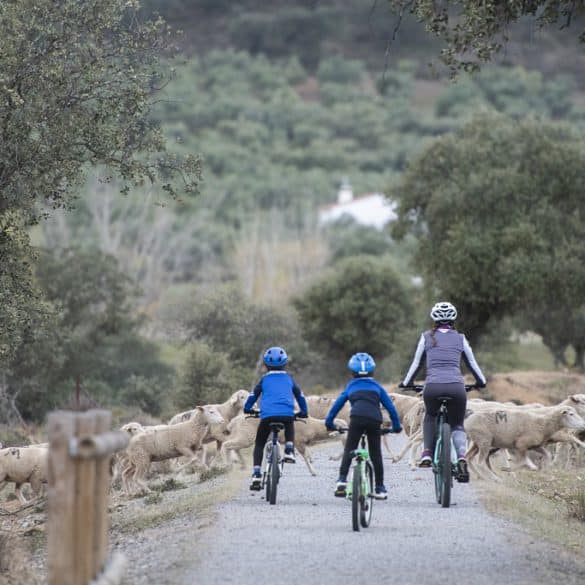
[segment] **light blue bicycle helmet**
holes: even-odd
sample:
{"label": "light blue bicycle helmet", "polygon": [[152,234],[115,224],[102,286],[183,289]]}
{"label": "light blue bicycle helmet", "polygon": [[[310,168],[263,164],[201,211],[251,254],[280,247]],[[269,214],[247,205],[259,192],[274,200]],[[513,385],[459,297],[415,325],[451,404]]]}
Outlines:
{"label": "light blue bicycle helmet", "polygon": [[285,365],[288,361],[288,357],[285,350],[280,347],[276,346],[270,348],[265,351],[263,358],[264,364],[269,367],[281,367]]}
{"label": "light blue bicycle helmet", "polygon": [[348,362],[348,368],[355,374],[361,376],[367,376],[371,375],[374,371],[376,367],[375,361],[371,355],[367,353],[360,352],[353,355]]}

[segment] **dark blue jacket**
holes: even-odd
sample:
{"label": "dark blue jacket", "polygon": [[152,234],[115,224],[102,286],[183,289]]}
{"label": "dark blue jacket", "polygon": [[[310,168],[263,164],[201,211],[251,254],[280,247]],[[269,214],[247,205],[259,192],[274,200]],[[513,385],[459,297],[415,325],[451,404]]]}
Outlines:
{"label": "dark blue jacket", "polygon": [[266,373],[262,378],[248,398],[244,406],[244,412],[249,411],[261,395],[260,414],[260,419],[276,416],[294,416],[294,400],[295,398],[300,408],[300,412],[304,415],[308,415],[308,407],[304,396],[294,380],[286,371],[280,370],[274,370]]}
{"label": "dark blue jacket", "polygon": [[355,378],[348,383],[343,391],[333,404],[326,418],[325,423],[328,427],[333,426],[333,420],[348,399],[351,405],[350,416],[359,416],[373,419],[381,423],[383,419],[380,409],[380,403],[385,407],[389,414],[392,422],[392,426],[395,431],[401,430],[401,424],[396,410],[392,402],[385,389],[375,380],[371,377]]}

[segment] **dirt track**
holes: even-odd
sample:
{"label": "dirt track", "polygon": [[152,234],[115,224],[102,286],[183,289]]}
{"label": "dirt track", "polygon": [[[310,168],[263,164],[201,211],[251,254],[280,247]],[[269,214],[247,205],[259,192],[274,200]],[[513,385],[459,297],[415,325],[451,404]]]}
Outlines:
{"label": "dirt track", "polygon": [[314,585],[356,578],[359,584],[389,579],[398,583],[429,585],[448,582],[481,584],[506,583],[520,585],[581,584],[585,582],[585,564],[534,540],[516,527],[487,513],[479,503],[472,485],[455,485],[453,496],[454,505],[449,509],[442,509],[433,501],[432,472],[425,470],[410,471],[406,463],[395,465],[385,462],[389,501],[376,504],[371,528],[356,534],[351,529],[350,506],[347,501],[331,497],[338,464],[328,460],[333,447],[315,451],[315,465],[321,475],[311,478],[302,462],[287,467],[276,506],[268,505],[259,493],[249,491],[245,482],[236,497],[220,507],[217,519],[194,548],[195,563],[180,582],[185,585],[195,583],[253,585],[286,581],[306,585]]}

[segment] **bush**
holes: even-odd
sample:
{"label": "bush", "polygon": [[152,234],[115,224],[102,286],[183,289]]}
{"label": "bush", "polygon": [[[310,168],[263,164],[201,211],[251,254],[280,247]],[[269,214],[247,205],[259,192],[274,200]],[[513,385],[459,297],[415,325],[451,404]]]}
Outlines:
{"label": "bush", "polygon": [[175,397],[175,405],[182,410],[192,408],[196,405],[219,403],[226,399],[233,391],[230,385],[229,362],[227,354],[213,349],[210,345],[204,342],[193,342],[191,346],[186,362],[181,370],[178,388]]}
{"label": "bush", "polygon": [[352,256],[365,255],[380,256],[390,251],[392,244],[392,239],[386,231],[374,229],[368,226],[364,226],[359,224],[353,220],[340,219],[328,229],[329,243],[331,251],[331,264]]}
{"label": "bush", "polygon": [[294,302],[299,314],[302,327],[307,340],[330,357],[329,366],[333,371],[344,372],[347,359],[355,352],[364,351],[372,354],[379,362],[400,345],[401,337],[413,325],[414,309],[407,291],[394,271],[385,261],[366,256],[360,256],[340,262],[327,274]]}
{"label": "bush", "polygon": [[275,306],[256,304],[248,300],[236,285],[229,285],[215,289],[208,295],[196,301],[191,310],[191,315],[185,319],[185,326],[191,340],[204,342],[216,352],[224,355],[232,370],[231,378],[241,379],[241,375],[236,372],[239,367],[247,371],[253,370],[265,349],[273,345],[283,346],[294,359],[294,364],[299,367],[308,361],[308,349],[299,333],[296,317],[287,304],[281,303]]}
{"label": "bush", "polygon": [[128,406],[138,407],[143,412],[156,416],[160,415],[164,408],[170,388],[166,385],[162,384],[159,380],[146,378],[138,375],[132,375],[121,390],[119,396],[122,403]]}

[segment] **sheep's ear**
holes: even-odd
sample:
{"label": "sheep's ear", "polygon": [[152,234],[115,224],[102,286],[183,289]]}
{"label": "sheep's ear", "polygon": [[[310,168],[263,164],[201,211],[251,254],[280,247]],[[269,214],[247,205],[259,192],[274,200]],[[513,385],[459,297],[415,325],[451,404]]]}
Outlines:
{"label": "sheep's ear", "polygon": [[196,406],[195,409],[196,410],[202,411],[204,410],[203,406]]}
{"label": "sheep's ear", "polygon": [[574,394],[569,397],[571,400],[572,401],[579,404],[584,404],[585,402],[585,396],[578,394]]}

